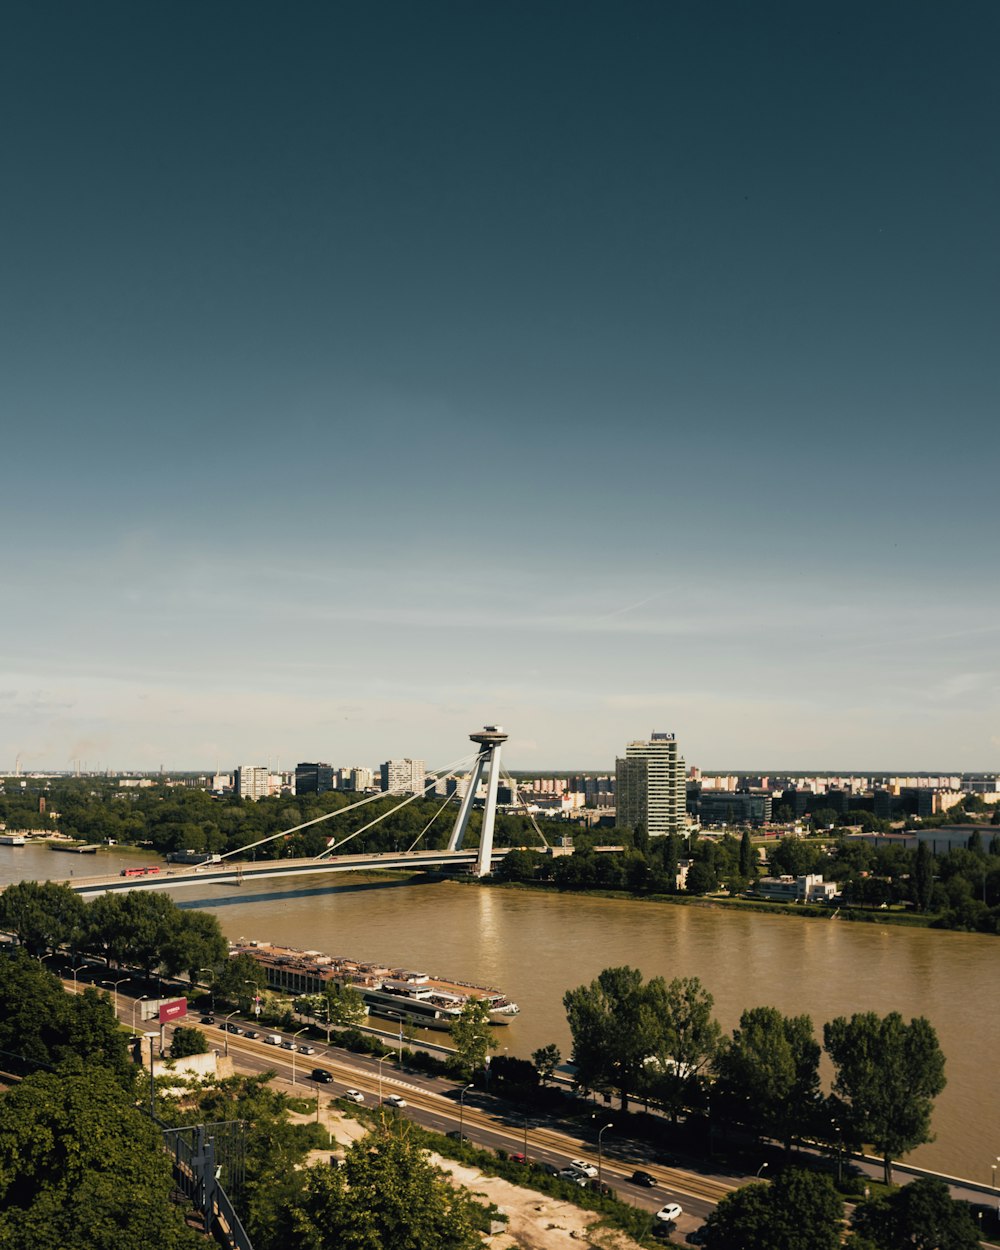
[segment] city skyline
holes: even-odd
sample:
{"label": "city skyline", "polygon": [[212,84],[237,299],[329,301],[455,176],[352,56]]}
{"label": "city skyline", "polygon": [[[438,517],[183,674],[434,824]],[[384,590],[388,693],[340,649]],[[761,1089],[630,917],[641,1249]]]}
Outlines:
{"label": "city skyline", "polygon": [[3,227],[7,257],[0,293],[0,401],[5,418],[6,611],[0,624],[0,760],[58,769],[80,759],[125,768],[232,768],[239,760],[453,759],[477,724],[508,726],[508,767],[606,769],[629,740],[673,729],[689,762],[727,770],[990,771],[1000,766],[1000,600],[995,575],[1000,397],[995,66],[1000,10],[980,0],[949,12],[929,4],[714,6],[528,4],[353,7],[304,2],[291,14],[254,2],[201,9],[56,2],[7,14],[0,96],[8,122]]}

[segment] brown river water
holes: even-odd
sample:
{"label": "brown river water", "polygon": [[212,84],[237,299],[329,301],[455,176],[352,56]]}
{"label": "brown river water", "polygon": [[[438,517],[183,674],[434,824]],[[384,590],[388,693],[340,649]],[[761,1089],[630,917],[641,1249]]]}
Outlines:
{"label": "brown river water", "polygon": [[[565,990],[592,980],[605,967],[630,963],[648,976],[698,976],[714,997],[717,1019],[729,1031],[747,1006],[772,1005],[789,1014],[809,1013],[820,1038],[824,1021],[864,1010],[926,1016],[936,1028],[946,1059],[947,1088],[935,1102],[935,1141],[911,1153],[908,1162],[988,1184],[1000,1149],[1000,1069],[999,939],[988,936],[727,911],[721,908],[680,906],[499,889],[465,883],[399,884],[389,879],[326,876],[242,887],[197,885],[172,892],[178,903],[214,912],[228,937],[254,939],[360,958],[500,988],[520,1006],[520,1014],[495,1034],[503,1052],[527,1058],[536,1047],[555,1041],[568,1059],[571,1044],[561,999]],[[83,858],[33,847],[0,849],[0,884],[12,880],[91,876],[154,858],[111,850]]]}

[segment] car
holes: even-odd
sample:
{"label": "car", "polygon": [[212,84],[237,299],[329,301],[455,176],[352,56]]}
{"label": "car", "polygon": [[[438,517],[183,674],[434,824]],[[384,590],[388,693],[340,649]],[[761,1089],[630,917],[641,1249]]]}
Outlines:
{"label": "car", "polygon": [[384,1104],[398,1109],[405,1108],[408,1104],[399,1094],[389,1094],[384,1100]]}
{"label": "car", "polygon": [[554,1177],[559,1175],[559,1169],[550,1163],[543,1161],[536,1161],[534,1165],[537,1170],[548,1176]]}
{"label": "car", "polygon": [[575,1168],[582,1173],[589,1179],[596,1178],[598,1174],[598,1170],[596,1166],[585,1161],[577,1159],[578,1160],[571,1160],[569,1166]]}
{"label": "car", "polygon": [[310,1045],[300,1045],[298,1048],[299,1053],[308,1055],[312,1055],[316,1053],[316,1048]]}
{"label": "car", "polygon": [[513,1152],[508,1155],[508,1161],[514,1163],[525,1164],[527,1161],[526,1155],[522,1152]]}
{"label": "car", "polygon": [[707,1226],[703,1225],[687,1234],[685,1239],[688,1244],[695,1245],[704,1245],[707,1239]]}
{"label": "car", "polygon": [[249,1039],[257,1039],[260,1037],[260,1033],[258,1031],[251,1029],[247,1029],[244,1034],[245,1037]]}
{"label": "car", "polygon": [[605,1196],[610,1196],[614,1194],[614,1191],[610,1185],[598,1179],[592,1179],[587,1182],[587,1188],[593,1191],[601,1194]]}
{"label": "car", "polygon": [[322,1068],[315,1068],[311,1074],[311,1079],[319,1083],[330,1083],[334,1080],[333,1075],[330,1071]]}
{"label": "car", "polygon": [[199,1020],[199,1023],[203,1024],[210,1025],[215,1023],[214,1017],[210,1015],[202,1015]]}
{"label": "car", "polygon": [[342,1096],[344,1099],[352,1101],[359,1104],[365,1102],[364,1094],[357,1089],[349,1088],[344,1093]]}
{"label": "car", "polygon": [[583,1173],[573,1166],[568,1166],[561,1169],[558,1173],[559,1177],[583,1187],[587,1185],[589,1178]]}
{"label": "car", "polygon": [[646,1187],[654,1187],[657,1183],[655,1178],[649,1173],[643,1170],[639,1169],[634,1171],[629,1179],[632,1183]]}
{"label": "car", "polygon": [[662,1223],[673,1223],[682,1215],[683,1211],[681,1206],[675,1202],[671,1202],[666,1204],[656,1212],[654,1218]]}
{"label": "car", "polygon": [[243,1035],[243,1029],[239,1026],[235,1024],[231,1023],[228,1026],[228,1030],[231,1034],[238,1035]]}
{"label": "car", "polygon": [[290,1051],[295,1049],[295,1043],[290,1039],[281,1040],[280,1047]]}
{"label": "car", "polygon": [[452,1130],[446,1133],[446,1137],[452,1140],[459,1141],[468,1141],[469,1139],[467,1135],[457,1130]]}

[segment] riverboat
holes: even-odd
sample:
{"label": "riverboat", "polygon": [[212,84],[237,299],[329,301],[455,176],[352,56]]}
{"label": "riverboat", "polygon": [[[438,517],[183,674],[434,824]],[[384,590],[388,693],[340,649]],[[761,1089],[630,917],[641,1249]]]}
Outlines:
{"label": "riverboat", "polygon": [[505,1025],[520,1009],[499,990],[431,976],[426,973],[362,962],[346,957],[334,957],[315,951],[303,951],[257,942],[240,942],[231,946],[230,955],[248,954],[266,970],[270,988],[295,995],[321,994],[331,982],[357,989],[369,1014],[423,1028],[447,1030],[469,1001],[480,1001],[486,1006],[491,1025]]}

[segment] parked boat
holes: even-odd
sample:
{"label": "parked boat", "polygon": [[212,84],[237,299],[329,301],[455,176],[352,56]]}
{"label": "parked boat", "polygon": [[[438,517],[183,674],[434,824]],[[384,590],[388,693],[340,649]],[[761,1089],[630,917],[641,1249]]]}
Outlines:
{"label": "parked boat", "polygon": [[295,995],[322,993],[331,981],[357,990],[370,1014],[424,1028],[447,1030],[469,1001],[480,1001],[487,1007],[491,1025],[505,1025],[520,1009],[499,990],[446,979],[411,970],[385,967],[344,957],[333,957],[317,951],[301,951],[265,943],[236,943],[231,948],[231,955],[248,954],[266,970],[271,988]]}

